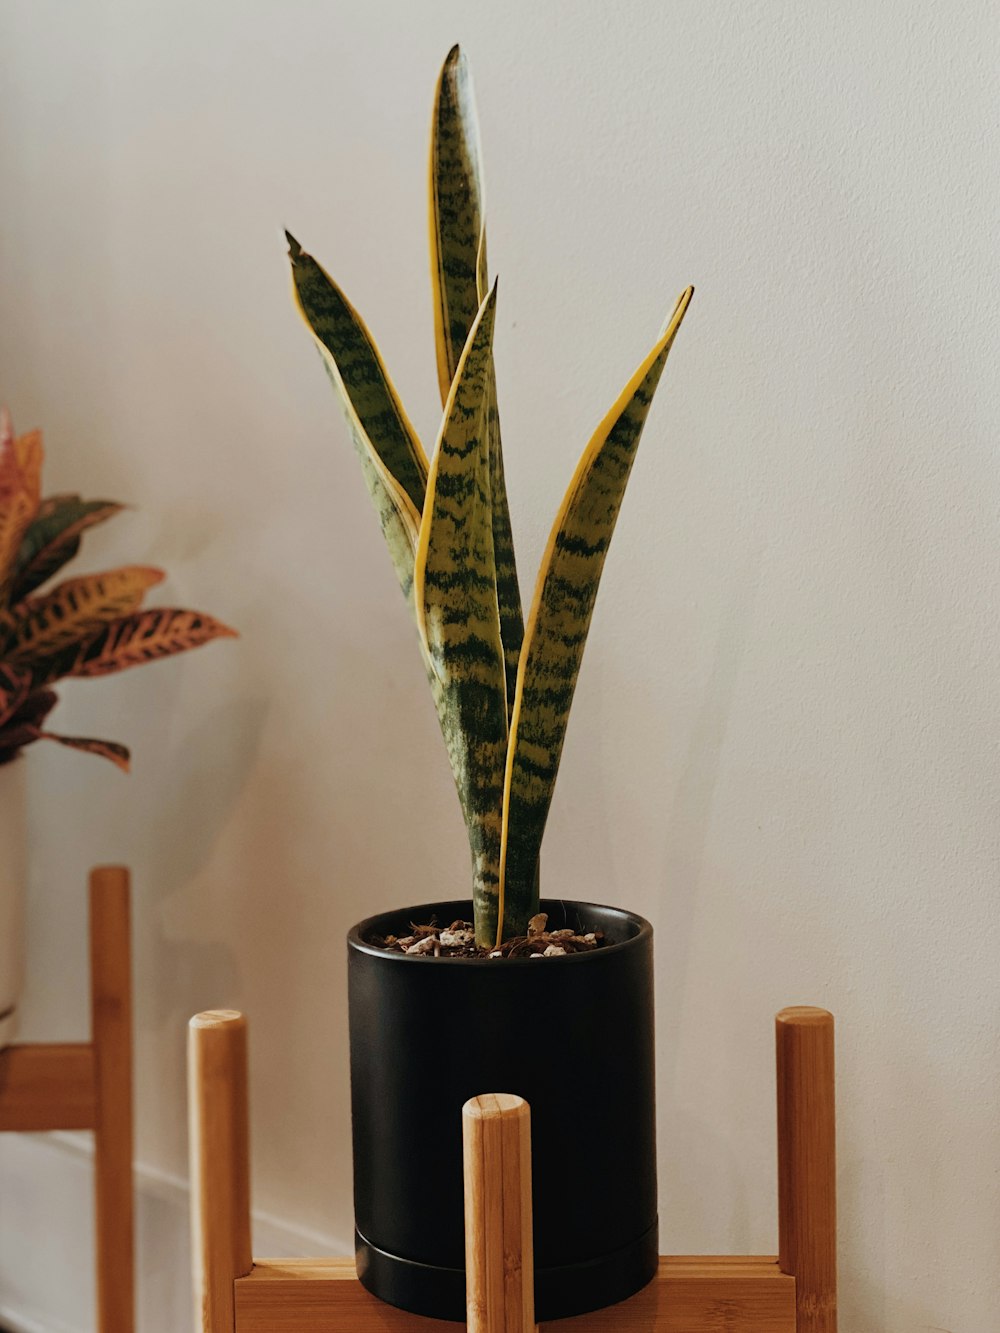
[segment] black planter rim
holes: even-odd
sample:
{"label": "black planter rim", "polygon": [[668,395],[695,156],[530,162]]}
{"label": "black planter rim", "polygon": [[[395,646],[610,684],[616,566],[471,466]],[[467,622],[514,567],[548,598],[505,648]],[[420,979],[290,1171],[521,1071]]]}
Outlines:
{"label": "black planter rim", "polygon": [[[493,964],[489,958],[475,958],[401,954],[369,943],[365,937],[377,932],[379,923],[402,916],[418,921],[420,912],[438,908],[447,903],[469,908],[466,920],[472,920],[472,900],[454,899],[403,907],[375,914],[359,922],[348,931],[347,940],[349,948],[383,960],[388,964],[481,967]],[[653,928],[648,920],[628,909],[567,898],[543,898],[541,903],[558,904],[567,909],[579,909],[583,915],[589,909],[614,913],[633,929],[627,939],[605,944],[598,949],[547,960],[562,966],[590,963],[638,946],[652,936]],[[533,961],[531,956],[501,960],[502,969],[528,965]]]}

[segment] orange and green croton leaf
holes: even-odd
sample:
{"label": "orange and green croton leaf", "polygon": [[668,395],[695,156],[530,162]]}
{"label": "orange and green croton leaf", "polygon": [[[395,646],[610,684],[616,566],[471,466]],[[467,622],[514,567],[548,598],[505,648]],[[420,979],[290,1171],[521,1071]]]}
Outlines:
{"label": "orange and green croton leaf", "polygon": [[82,534],[88,529],[122,512],[124,506],[116,502],[101,499],[84,501],[77,494],[64,494],[43,499],[21,542],[15,562],[12,596],[14,602],[21,601],[44,583],[77,555],[80,549]]}
{"label": "orange and green croton leaf", "polygon": [[123,771],[128,772],[130,768],[130,753],[127,747],[116,742],[80,737],[68,736],[39,729],[37,739],[53,741],[66,747],[108,759]]}
{"label": "orange and green croton leaf", "polygon": [[181,609],[157,607],[134,613],[111,622],[81,642],[68,645],[58,652],[31,663],[35,686],[43,685],[64,677],[91,678],[113,674],[132,667],[143,665],[201,646],[216,638],[237,637],[236,632],[210,616]]}
{"label": "orange and green croton leaf", "polygon": [[163,572],[157,568],[141,566],[127,566],[104,573],[86,575],[64,581],[47,594],[31,598],[13,611],[14,621],[5,655],[13,664],[27,663],[50,656],[69,645],[77,644],[99,630],[103,624],[138,610],[147,590],[164,580]]}
{"label": "orange and green croton leaf", "polygon": [[99,677],[181,652],[236,633],[212,617],[174,608],[140,609],[147,590],[163,580],[162,570],[147,566],[129,566],[67,579],[45,592],[38,589],[78,554],[84,532],[122,511],[122,504],[104,499],[84,500],[76,493],[39,498],[43,448],[39,431],[16,437],[6,409],[0,411],[0,764],[9,762],[23,746],[44,739],[106,758],[127,771],[129,751],[119,743],[83,737],[69,737],[43,729],[44,719],[58,701],[49,685],[62,677]]}
{"label": "orange and green croton leaf", "polygon": [[23,667],[16,667],[8,663],[0,663],[0,728],[7,724],[25,701],[30,691],[32,682],[31,672]]}
{"label": "orange and green croton leaf", "polygon": [[40,498],[40,478],[43,453],[41,434],[37,431],[15,438],[8,413],[4,410],[0,416],[0,603],[8,603],[15,570],[15,562],[23,539],[38,511]]}

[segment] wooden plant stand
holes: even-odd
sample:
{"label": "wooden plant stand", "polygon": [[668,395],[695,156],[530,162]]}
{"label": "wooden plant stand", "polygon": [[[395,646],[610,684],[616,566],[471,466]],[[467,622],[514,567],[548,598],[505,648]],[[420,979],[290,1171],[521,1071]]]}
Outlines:
{"label": "wooden plant stand", "polygon": [[13,1044],[0,1052],[0,1131],[94,1130],[95,1137],[95,1169],[97,1316],[99,1333],[134,1333],[134,1309],[132,1067],[129,872],[123,867],[99,867],[90,873],[90,972],[92,1040],[86,1043]]}
{"label": "wooden plant stand", "polygon": [[[836,1333],[836,1242],[833,1018],[826,1010],[790,1007],[776,1018],[779,1240],[777,1256],[661,1257],[658,1277],[636,1296],[604,1310],[542,1325],[553,1333]],[[216,1010],[191,1019],[189,1049],[193,1254],[197,1328],[203,1333],[453,1333],[459,1324],[407,1314],[376,1299],[357,1281],[353,1259],[253,1260],[250,1233],[246,1020],[237,1012]],[[531,1222],[530,1111],[522,1099],[502,1093],[475,1097],[463,1110],[466,1215],[467,1327],[470,1333],[530,1333],[534,1330]]]}

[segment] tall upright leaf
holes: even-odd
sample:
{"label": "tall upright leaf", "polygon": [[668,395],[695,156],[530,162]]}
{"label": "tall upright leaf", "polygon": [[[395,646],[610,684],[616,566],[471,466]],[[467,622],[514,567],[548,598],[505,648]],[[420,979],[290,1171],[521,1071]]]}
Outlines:
{"label": "tall upright leaf", "polygon": [[648,411],[671,347],[694,292],[690,287],[681,297],[661,336],[627,384],[584,451],[550,534],[537,583],[520,664],[505,775],[501,864],[500,912],[506,935],[519,932],[533,907],[535,871],[560,759],[570,710],[602,570]]}
{"label": "tall upright leaf", "polygon": [[446,402],[454,375],[488,285],[480,140],[471,76],[466,59],[457,44],[447,55],[437,84],[433,114],[430,163],[430,241],[436,348],[441,403]]}
{"label": "tall upright leaf", "polygon": [[289,251],[297,305],[315,340],[341,402],[400,585],[408,601],[412,594],[413,558],[426,486],[427,464],[423,448],[402,407],[377,348],[364,323],[337,285],[289,234]]}
{"label": "tall upright leaf", "polygon": [[[442,403],[446,402],[455,371],[488,286],[485,205],[478,120],[469,69],[463,53],[457,45],[448,53],[438,81],[433,112],[430,163],[430,244],[438,376]],[[491,350],[486,394],[495,560],[506,671],[508,712],[512,711],[518,663],[524,629],[504,473],[495,374]]]}
{"label": "tall upright leaf", "polygon": [[473,897],[479,942],[491,943],[496,931],[504,753],[507,739],[506,687],[494,564],[486,396],[497,292],[495,286],[482,305],[453,379],[431,468],[415,563],[414,600],[419,628],[440,694],[439,713],[466,822],[473,859]]}

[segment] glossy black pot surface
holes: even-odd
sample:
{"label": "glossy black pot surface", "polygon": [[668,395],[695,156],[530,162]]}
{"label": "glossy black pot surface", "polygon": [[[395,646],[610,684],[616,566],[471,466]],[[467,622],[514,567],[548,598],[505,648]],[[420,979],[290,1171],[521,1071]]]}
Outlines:
{"label": "glossy black pot surface", "polygon": [[405,935],[410,924],[470,917],[470,903],[458,901],[422,905],[370,918],[349,932],[349,993],[356,1242],[359,1277],[375,1295],[410,1312],[456,1321],[465,1319],[461,1107],[481,1092],[521,1094],[531,1105],[536,1311],[539,1321],[567,1317],[624,1300],[654,1277],[658,1254],[655,1143],[652,927],[639,916],[608,907],[552,899],[543,903],[551,929],[601,930],[612,944],[593,952],[557,958],[483,961],[391,954],[368,943],[374,936]]}

